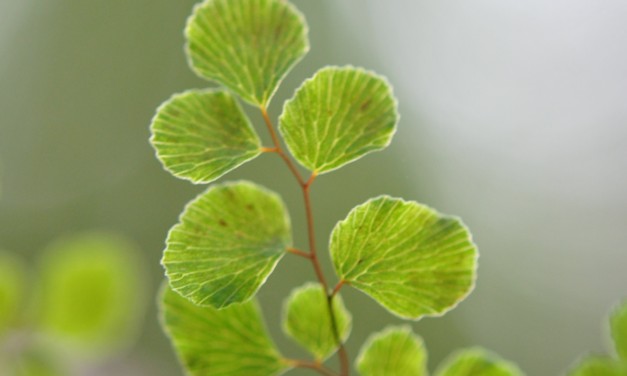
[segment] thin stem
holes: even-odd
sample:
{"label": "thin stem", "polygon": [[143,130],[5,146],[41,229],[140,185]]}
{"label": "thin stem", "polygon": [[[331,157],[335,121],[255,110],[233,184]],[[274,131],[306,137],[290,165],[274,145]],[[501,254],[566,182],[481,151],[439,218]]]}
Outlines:
{"label": "thin stem", "polygon": [[303,251],[295,248],[289,247],[288,246],[287,251],[290,253],[309,259],[311,259],[311,254],[308,252]]}
{"label": "thin stem", "polygon": [[266,125],[270,134],[275,148],[275,152],[283,159],[286,164],[301,186],[303,186],[306,184],[300,173],[294,164],[290,159],[285,153],[282,148],[280,142],[270,119],[266,107],[260,107],[260,109]]}
{"label": "thin stem", "polygon": [[[344,345],[340,337],[336,318],[332,303],[334,293],[329,292],[329,286],[324,275],[318,258],[315,237],[314,221],[310,195],[310,188],[314,181],[317,175],[315,170],[306,182],[290,158],[284,152],[265,107],[260,107],[261,112],[274,144],[277,153],[284,161],[298,182],[302,189],[305,206],[309,247],[309,252],[307,255],[311,262],[318,280],[322,286],[327,296],[327,307],[331,323],[333,335],[338,347],[338,355],[340,362],[340,376],[348,376],[350,371],[348,355]],[[315,365],[318,363],[310,363],[306,362],[298,364]],[[317,367],[313,369],[321,371]],[[305,368],[313,368],[311,367],[305,366]]]}
{"label": "thin stem", "polygon": [[278,151],[276,147],[262,147],[260,148],[261,152],[267,153],[276,152]]}
{"label": "thin stem", "polygon": [[315,236],[313,214],[310,196],[310,188],[316,176],[315,171],[303,187],[303,191],[305,203],[307,220],[309,241],[311,261],[319,281],[327,295],[327,307],[331,323],[333,335],[335,340],[338,345],[338,355],[340,362],[341,376],[349,376],[349,361],[346,349],[340,337],[337,321],[333,307],[332,301],[334,294],[329,292],[328,284],[324,276],[317,254],[317,250],[315,242]]}
{"label": "thin stem", "polygon": [[320,363],[303,360],[289,360],[290,365],[296,368],[302,368],[311,369],[316,371],[322,375],[327,376],[338,376],[337,374]]}
{"label": "thin stem", "polygon": [[313,214],[310,196],[310,187],[316,174],[312,174],[312,176],[303,187],[303,193],[305,204],[306,214],[307,220],[308,236],[311,259],[317,278],[323,287],[325,292],[328,292],[328,284],[325,278],[318,258],[315,240],[315,235]]}
{"label": "thin stem", "polygon": [[344,285],[347,282],[344,280],[340,280],[336,285],[329,295],[330,298],[333,298],[339,291]]}

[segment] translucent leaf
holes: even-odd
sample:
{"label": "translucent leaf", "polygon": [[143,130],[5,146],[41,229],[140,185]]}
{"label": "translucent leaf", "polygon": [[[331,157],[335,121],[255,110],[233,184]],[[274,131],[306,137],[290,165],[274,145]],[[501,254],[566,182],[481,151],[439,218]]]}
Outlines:
{"label": "translucent leaf", "polygon": [[320,70],[297,90],[294,97],[286,103],[280,119],[280,130],[290,151],[299,162],[308,169],[317,173],[323,173],[336,169],[361,157],[370,152],[385,148],[390,142],[395,131],[398,120],[397,103],[389,83],[383,78],[365,70],[352,67],[328,67]]}
{"label": "translucent leaf", "polygon": [[[333,334],[327,303],[327,296],[322,286],[316,283],[309,283],[293,291],[286,301],[284,308],[284,331],[296,341],[314,355],[317,361],[323,361],[335,352],[338,347]],[[352,317],[345,307],[340,296],[336,295],[333,299],[333,307],[341,340],[345,341],[351,332]]]}
{"label": "translucent leaf", "polygon": [[101,233],[90,233],[59,241],[51,246],[43,256],[41,268],[41,284],[39,313],[41,326],[44,331],[55,338],[55,343],[68,345],[75,354],[79,353],[90,356],[105,355],[129,343],[139,329],[139,319],[145,303],[143,269],[138,257],[137,250],[124,239],[113,235]]}
{"label": "translucent leaf", "polygon": [[287,1],[275,0],[207,0],[197,5],[188,23],[185,32],[187,40],[186,50],[193,70],[201,77],[218,82],[239,95],[250,104],[266,107],[281,81],[287,73],[306,53],[309,49],[306,24],[302,15]]}
{"label": "translucent leaf", "polygon": [[615,347],[616,352],[619,358],[620,358],[627,362],[627,301],[624,301],[611,312],[610,321],[611,332]]}
{"label": "translucent leaf", "polygon": [[162,262],[173,289],[198,305],[209,305],[219,308],[250,299],[265,281],[285,252],[291,241],[291,229],[288,215],[281,199],[278,195],[252,183],[243,181],[218,185],[214,185],[187,205],[178,222],[170,231],[167,240],[167,245]]}
{"label": "translucent leaf", "polygon": [[470,349],[462,350],[452,355],[441,364],[436,374],[438,376],[522,376],[523,374],[515,364],[502,360],[497,356],[489,352],[479,348],[472,348]]}
{"label": "translucent leaf", "polygon": [[233,375],[266,376],[279,374],[289,367],[277,351],[264,326],[259,307],[255,300],[240,304],[234,304],[227,308],[219,310],[214,308],[197,306],[166,287],[163,290],[161,319],[163,327],[170,337],[177,354],[190,376],[228,376]]}
{"label": "translucent leaf", "polygon": [[356,361],[357,368],[362,376],[382,376],[387,375],[420,376],[424,376],[428,375],[427,368],[427,353],[421,338],[413,334],[410,326],[401,326],[399,327],[390,327],[382,331],[371,336],[363,346],[359,355]]}
{"label": "translucent leaf", "polygon": [[477,250],[466,227],[456,218],[444,216],[421,204],[381,195],[353,209],[345,220],[339,222],[334,228],[331,239],[330,249],[335,269],[342,280],[368,294],[393,313],[405,318],[417,319],[425,315],[440,315],[449,310],[469,294],[475,283]]}
{"label": "translucent leaf", "polygon": [[0,336],[10,327],[16,324],[19,314],[25,292],[25,287],[27,280],[25,273],[25,268],[22,262],[12,254],[0,251]]}
{"label": "translucent leaf", "polygon": [[157,152],[157,156],[167,170],[176,176],[197,183],[206,183],[214,180],[260,154],[260,142],[258,137],[240,106],[228,92],[213,90],[194,90],[175,95],[159,107],[151,125],[152,136],[151,143]]}
{"label": "translucent leaf", "polygon": [[627,362],[623,362],[608,358],[593,356],[591,356],[579,362],[575,367],[575,368],[568,373],[569,376],[627,376]]}

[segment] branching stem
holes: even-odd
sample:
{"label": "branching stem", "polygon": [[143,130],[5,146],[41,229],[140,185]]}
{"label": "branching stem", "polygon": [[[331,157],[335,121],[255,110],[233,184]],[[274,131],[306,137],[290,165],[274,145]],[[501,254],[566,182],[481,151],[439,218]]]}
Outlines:
{"label": "branching stem", "polygon": [[[283,150],[271,120],[265,107],[260,107],[261,112],[275,147],[271,149],[278,154],[284,161],[298,182],[302,189],[305,206],[309,246],[309,253],[292,249],[288,249],[289,252],[298,254],[307,257],[311,262],[318,280],[325,292],[327,297],[327,306],[331,323],[333,335],[338,347],[338,355],[340,362],[340,376],[348,376],[350,371],[349,366],[349,361],[346,349],[340,337],[336,318],[332,303],[333,298],[343,283],[342,280],[331,293],[329,290],[329,286],[324,275],[318,258],[315,237],[314,221],[310,195],[310,189],[317,175],[315,170],[306,182],[292,161]],[[317,368],[322,366],[317,363],[302,362],[298,361],[296,367],[316,369],[324,375],[334,375],[334,373],[322,373],[323,368]],[[310,367],[313,365],[318,365],[315,367]]]}
{"label": "branching stem", "polygon": [[266,125],[271,136],[274,145],[275,151],[284,161],[301,186],[304,186],[306,183],[299,172],[294,164],[291,160],[286,154],[283,150],[273,125],[270,119],[266,107],[260,107],[260,109]]}
{"label": "branching stem", "polygon": [[308,252],[303,251],[295,248],[289,247],[287,249],[288,252],[305,258],[310,259],[311,259],[311,254]]}
{"label": "branching stem", "polygon": [[344,285],[347,282],[344,280],[340,280],[336,285],[332,291],[331,290],[330,297],[332,298],[335,296]]}
{"label": "branching stem", "polygon": [[304,360],[289,360],[290,365],[297,368],[302,368],[311,369],[316,371],[322,375],[327,376],[338,376],[337,374],[323,365],[317,362],[313,362]]}

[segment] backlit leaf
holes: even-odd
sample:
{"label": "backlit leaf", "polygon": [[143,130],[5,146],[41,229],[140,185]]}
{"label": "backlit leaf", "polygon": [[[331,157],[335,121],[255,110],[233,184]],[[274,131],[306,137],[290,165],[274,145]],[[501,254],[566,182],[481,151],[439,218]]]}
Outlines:
{"label": "backlit leaf", "polygon": [[157,152],[157,156],[167,170],[176,176],[197,183],[206,183],[214,180],[260,154],[260,141],[248,119],[235,99],[227,91],[207,90],[194,90],[175,95],[159,107],[151,125],[152,136],[151,143]]}
{"label": "backlit leaf", "polygon": [[523,374],[517,366],[512,363],[502,360],[497,356],[485,350],[478,348],[472,348],[459,351],[453,354],[441,364],[436,374],[438,376],[523,376]]}
{"label": "backlit leaf", "polygon": [[83,353],[90,356],[103,356],[128,344],[138,331],[140,315],[145,301],[143,265],[139,261],[137,250],[124,239],[111,234],[99,233],[90,233],[61,240],[53,244],[42,256],[40,290],[40,324],[45,333],[53,337],[57,344],[64,344],[75,353]]}
{"label": "backlit leaf", "polygon": [[[315,356],[317,361],[323,361],[337,350],[338,346],[333,333],[327,302],[327,296],[322,286],[316,283],[309,283],[293,291],[286,301],[284,308],[284,319],[283,323],[284,331]],[[350,333],[352,321],[351,315],[346,309],[340,296],[336,295],[333,299],[333,307],[338,330],[342,343],[346,340]]]}
{"label": "backlit leaf", "polygon": [[259,307],[255,300],[240,304],[234,304],[227,308],[219,310],[214,308],[197,306],[167,287],[163,289],[161,319],[163,327],[170,337],[177,354],[190,376],[235,376],[239,375],[260,376],[277,375],[289,367],[278,353],[264,326]]}
{"label": "backlit leaf", "polygon": [[627,376],[627,362],[622,362],[618,360],[596,356],[590,356],[579,362],[568,374],[568,376]]}
{"label": "backlit leaf", "polygon": [[270,274],[291,243],[291,229],[288,215],[281,199],[278,195],[252,183],[243,181],[212,186],[187,205],[177,224],[170,231],[166,242],[167,246],[162,261],[172,288],[179,293],[199,305],[210,305],[217,308],[225,307],[233,303],[246,301],[254,295]]}
{"label": "backlit leaf", "polygon": [[185,32],[187,40],[186,50],[193,70],[201,77],[218,82],[239,95],[250,104],[266,107],[281,81],[287,73],[306,53],[309,49],[306,24],[302,15],[288,1],[274,0],[206,0],[196,6],[193,14],[189,20]]}
{"label": "backlit leaf", "polygon": [[411,201],[381,196],[353,209],[345,220],[339,222],[334,228],[331,239],[330,249],[335,269],[342,280],[368,294],[393,313],[405,318],[418,319],[424,315],[441,315],[452,308],[469,294],[475,283],[477,250],[466,227],[456,218],[441,215],[429,207]]}
{"label": "backlit leaf", "polygon": [[624,301],[614,309],[610,316],[610,320],[611,334],[613,339],[616,352],[619,358],[620,358],[627,362],[627,301]]}
{"label": "backlit leaf", "polygon": [[7,252],[0,251],[0,336],[10,327],[16,324],[23,301],[23,297],[26,292],[25,286],[27,282],[27,278],[25,274],[25,268],[21,260]]}
{"label": "backlit leaf", "polygon": [[421,338],[413,334],[410,326],[402,326],[400,327],[390,327],[382,331],[371,336],[363,346],[356,362],[357,368],[362,376],[424,376],[428,375],[427,368],[427,352]]}
{"label": "backlit leaf", "polygon": [[280,130],[292,154],[306,168],[319,174],[336,169],[361,157],[370,152],[385,148],[390,142],[395,131],[398,120],[397,103],[389,83],[382,77],[362,69],[351,67],[328,67],[320,70],[297,90],[294,97],[286,103],[280,119]]}

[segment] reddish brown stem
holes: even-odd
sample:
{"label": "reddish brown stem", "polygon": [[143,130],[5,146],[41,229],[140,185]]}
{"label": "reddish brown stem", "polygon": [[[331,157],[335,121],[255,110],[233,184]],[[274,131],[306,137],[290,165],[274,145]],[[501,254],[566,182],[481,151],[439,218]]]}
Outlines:
{"label": "reddish brown stem", "polygon": [[340,280],[336,285],[329,295],[330,298],[333,298],[339,291],[344,285],[347,282],[344,280]]}
{"label": "reddish brown stem", "polygon": [[[332,303],[333,297],[337,291],[333,293],[329,293],[329,286],[324,275],[318,258],[315,240],[315,235],[313,213],[310,196],[310,188],[317,175],[315,171],[306,182],[291,160],[282,149],[280,142],[265,107],[260,107],[261,112],[274,144],[275,151],[284,161],[298,182],[302,189],[305,205],[309,246],[309,253],[299,251],[307,255],[311,262],[318,280],[327,295],[327,307],[331,323],[333,335],[338,347],[338,355],[340,363],[340,376],[348,376],[350,371],[348,354],[340,337],[336,318]],[[302,364],[314,365],[318,363],[308,363],[301,363]]]}
{"label": "reddish brown stem", "polygon": [[278,151],[276,147],[262,147],[260,148],[261,152],[267,153],[274,152],[276,153]]}
{"label": "reddish brown stem", "polygon": [[311,369],[316,371],[322,375],[327,376],[338,376],[337,374],[320,363],[302,360],[288,360],[292,367],[298,368],[302,368]]}
{"label": "reddish brown stem", "polygon": [[288,252],[305,258],[310,259],[311,259],[311,254],[308,252],[303,251],[295,248],[289,247],[287,249]]}
{"label": "reddish brown stem", "polygon": [[275,148],[276,153],[283,159],[286,164],[301,186],[304,186],[305,182],[300,173],[294,164],[290,159],[285,153],[282,148],[279,140],[272,123],[267,112],[266,108],[260,106],[260,109],[266,125],[270,134]]}

